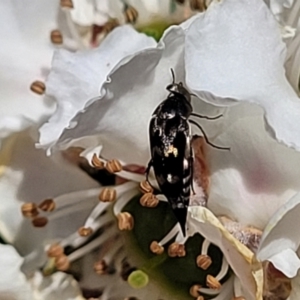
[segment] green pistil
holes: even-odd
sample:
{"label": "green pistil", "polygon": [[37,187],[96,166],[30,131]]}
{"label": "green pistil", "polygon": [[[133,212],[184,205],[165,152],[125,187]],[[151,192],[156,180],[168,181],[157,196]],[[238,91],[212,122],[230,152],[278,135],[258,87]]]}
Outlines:
{"label": "green pistil", "polygon": [[138,28],[137,29],[138,31],[144,33],[149,36],[153,37],[156,41],[159,41],[163,34],[166,29],[172,25],[175,25],[162,21],[158,21]]}
{"label": "green pistil", "polygon": [[127,281],[130,286],[136,289],[140,289],[146,287],[149,281],[149,278],[147,274],[144,271],[140,270],[135,270],[137,271],[133,271],[129,276]]}

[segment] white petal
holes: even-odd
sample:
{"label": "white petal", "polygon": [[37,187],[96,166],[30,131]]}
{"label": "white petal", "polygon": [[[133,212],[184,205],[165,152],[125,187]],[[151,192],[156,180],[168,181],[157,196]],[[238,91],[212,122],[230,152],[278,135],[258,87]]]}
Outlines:
{"label": "white petal", "polygon": [[271,128],[269,130],[279,141],[300,150],[300,137],[298,133],[300,108],[300,101],[285,78],[284,62],[286,49],[281,39],[280,32],[278,25],[266,6],[261,0],[248,0],[240,1],[228,0],[211,5],[205,14],[199,16],[191,25],[187,33],[185,58],[187,71],[187,85],[202,98],[219,105],[229,105],[233,100],[253,102],[262,106],[266,113],[266,119]]}
{"label": "white petal", "polygon": [[299,248],[300,244],[299,231],[294,229],[300,226],[299,216],[300,210],[300,193],[298,193],[276,212],[267,225],[263,234],[257,254],[257,256],[261,261],[268,260],[272,261],[276,268],[283,272],[287,277],[295,277],[300,266],[300,260],[296,253]]}
{"label": "white petal", "polygon": [[12,246],[0,244],[0,267],[2,271],[2,275],[0,277],[0,299],[11,300],[30,300],[35,299],[32,293],[31,288],[26,279],[24,274],[19,270],[23,260]]}
{"label": "white petal", "polygon": [[3,0],[0,4],[0,15],[1,21],[0,34],[1,44],[0,51],[1,61],[0,65],[1,73],[0,87],[1,93],[1,99],[0,106],[1,118],[4,116],[15,116],[22,115],[34,121],[40,120],[42,116],[47,115],[52,112],[55,104],[34,94],[29,90],[30,84],[35,80],[40,80],[45,78],[49,70],[53,49],[49,41],[50,31],[56,28],[56,16],[58,8],[58,0],[49,1],[45,0],[26,0],[22,1],[12,0]]}
{"label": "white petal", "polygon": [[[23,202],[39,202],[50,197],[52,198],[62,194],[69,193],[74,191],[83,190],[99,186],[98,184],[83,172],[66,161],[59,155],[50,159],[47,158],[44,151],[35,149],[34,140],[29,136],[29,132],[27,131],[8,137],[3,143],[3,147],[0,154],[1,169],[0,186],[1,201],[0,208],[0,223],[1,235],[10,243],[15,242],[22,254],[27,253],[33,249],[36,245],[42,243],[46,238],[61,236],[65,234],[69,234],[77,229],[81,225],[77,218],[69,219],[65,225],[60,227],[59,221],[50,223],[46,229],[38,229],[34,228],[29,221],[24,219],[21,214],[21,206]],[[86,215],[83,214],[79,219],[83,221]],[[59,230],[59,234],[55,231]]]}
{"label": "white petal", "polygon": [[[248,105],[243,104],[242,106],[236,106],[229,109],[227,114],[225,113],[223,119],[207,123],[205,129],[216,126],[223,126],[223,131],[216,139],[212,140],[213,144],[230,147],[230,151],[220,150],[207,146],[208,159],[211,175],[210,192],[207,206],[217,215],[225,215],[245,225],[250,225],[263,229],[277,209],[285,203],[300,190],[299,178],[300,172],[295,166],[300,164],[300,156],[298,152],[278,143],[266,133],[262,116],[262,111]],[[252,116],[245,117],[250,112]]]}
{"label": "white petal", "polygon": [[94,102],[86,107],[85,111],[79,114],[73,119],[74,127],[65,131],[59,140],[62,145],[74,140],[75,145],[80,145],[80,141],[75,140],[87,136],[99,135],[103,148],[102,153],[104,158],[109,159],[116,158],[128,164],[146,165],[150,155],[148,147],[148,125],[152,114],[156,106],[167,97],[168,93],[166,86],[172,82],[170,68],[174,69],[176,76],[176,80],[182,81],[184,77],[183,58],[183,49],[184,37],[183,30],[179,27],[172,27],[165,34],[162,40],[156,48],[143,51],[137,54],[128,61],[121,64],[110,77],[110,81],[104,86],[104,97],[100,100]]}
{"label": "white petal", "polygon": [[68,126],[72,118],[81,110],[90,99],[100,95],[100,88],[106,80],[108,75],[122,59],[146,48],[154,47],[156,43],[153,39],[138,33],[129,26],[125,26],[116,29],[105,39],[98,49],[83,52],[71,53],[65,50],[57,51],[55,54],[52,65],[52,69],[47,82],[47,94],[55,97],[58,103],[58,107],[56,112],[51,118],[40,130],[41,135],[40,140],[42,146],[48,145],[55,141],[60,135],[64,128]]}

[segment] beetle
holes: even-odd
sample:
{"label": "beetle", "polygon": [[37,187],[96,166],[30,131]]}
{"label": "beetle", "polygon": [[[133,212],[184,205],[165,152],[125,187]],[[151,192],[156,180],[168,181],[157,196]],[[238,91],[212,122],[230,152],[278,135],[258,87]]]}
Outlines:
{"label": "beetle", "polygon": [[158,105],[152,115],[149,126],[149,135],[150,141],[151,157],[146,170],[146,179],[149,183],[149,174],[152,167],[159,187],[162,193],[167,199],[182,230],[185,237],[187,212],[188,208],[191,191],[195,194],[192,183],[193,181],[193,150],[191,146],[192,135],[191,132],[191,123],[200,129],[207,144],[219,149],[227,150],[230,148],[220,147],[210,143],[202,127],[196,122],[190,119],[191,116],[210,120],[214,120],[222,116],[210,117],[204,116],[194,113],[191,103],[191,98],[192,94],[184,87],[182,82],[175,83],[175,77],[173,69],[171,69],[172,77],[172,83],[165,88],[169,91],[168,97]]}

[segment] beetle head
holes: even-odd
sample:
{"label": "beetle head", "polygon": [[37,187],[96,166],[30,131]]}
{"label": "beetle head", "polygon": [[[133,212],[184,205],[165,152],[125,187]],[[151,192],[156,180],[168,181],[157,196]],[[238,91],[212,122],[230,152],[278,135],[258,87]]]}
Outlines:
{"label": "beetle head", "polygon": [[175,82],[175,77],[173,69],[171,69],[172,76],[173,82],[172,80],[172,84],[168,85],[166,88],[171,94],[184,96],[187,101],[190,102],[191,102],[191,95],[189,91],[184,87],[182,82],[176,83]]}

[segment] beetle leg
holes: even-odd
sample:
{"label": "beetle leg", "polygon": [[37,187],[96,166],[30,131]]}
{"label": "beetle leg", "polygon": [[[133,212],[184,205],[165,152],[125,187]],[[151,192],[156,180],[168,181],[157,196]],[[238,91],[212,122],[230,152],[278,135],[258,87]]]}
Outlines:
{"label": "beetle leg", "polygon": [[190,144],[190,149],[189,164],[190,172],[190,176],[191,184],[190,182],[191,190],[194,196],[196,194],[194,188],[193,181],[194,165],[194,155],[193,150],[191,145]]}

